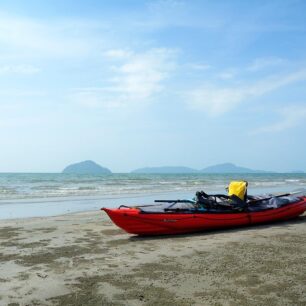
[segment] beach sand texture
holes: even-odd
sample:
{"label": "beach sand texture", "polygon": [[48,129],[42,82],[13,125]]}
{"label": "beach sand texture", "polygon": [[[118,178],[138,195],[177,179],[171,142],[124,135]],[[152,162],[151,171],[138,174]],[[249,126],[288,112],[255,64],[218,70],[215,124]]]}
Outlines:
{"label": "beach sand texture", "polygon": [[50,217],[8,220],[0,220],[0,305],[255,305],[306,305],[306,214],[295,220],[268,225],[185,235],[143,238],[126,234],[114,225],[102,211]]}

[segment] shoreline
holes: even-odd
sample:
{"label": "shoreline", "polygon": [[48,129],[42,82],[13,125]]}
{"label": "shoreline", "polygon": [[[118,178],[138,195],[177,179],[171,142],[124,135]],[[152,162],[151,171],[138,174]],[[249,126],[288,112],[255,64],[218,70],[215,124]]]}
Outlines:
{"label": "shoreline", "polygon": [[119,206],[123,204],[128,205],[134,205],[138,203],[146,204],[150,204],[157,198],[169,199],[174,196],[183,198],[192,196],[193,194],[172,192],[170,193],[157,193],[145,195],[135,195],[135,194],[125,197],[126,196],[118,197],[119,196],[111,197],[95,197],[68,198],[70,197],[57,199],[44,198],[40,200],[36,199],[33,201],[28,199],[24,200],[13,200],[10,202],[4,202],[0,201],[0,220],[29,218],[34,217],[47,217],[58,216],[71,213],[96,211],[103,207],[111,208]]}
{"label": "shoreline", "polygon": [[[96,211],[103,207],[112,208],[122,205],[148,204],[152,204],[155,199],[189,199],[194,197],[195,192],[191,191],[175,191],[167,192],[157,191],[157,192],[145,194],[124,194],[120,196],[116,195],[92,196],[55,197],[16,199],[4,199],[0,200],[0,220],[49,216],[57,216],[77,212],[85,212]],[[301,190],[304,188],[292,188],[292,186],[283,187],[281,188],[277,187],[273,188],[249,188],[249,194],[272,193],[282,193],[297,190]],[[205,190],[210,193],[225,193],[225,191],[220,189]]]}
{"label": "shoreline", "polygon": [[304,289],[305,280],[306,226],[306,215],[290,221],[249,227],[172,236],[140,237],[127,234],[113,224],[103,211],[98,212],[80,212],[51,217],[37,217],[25,219],[0,220],[0,271],[0,305],[15,303],[20,306],[31,305],[180,305],[278,305],[303,305],[306,301]]}

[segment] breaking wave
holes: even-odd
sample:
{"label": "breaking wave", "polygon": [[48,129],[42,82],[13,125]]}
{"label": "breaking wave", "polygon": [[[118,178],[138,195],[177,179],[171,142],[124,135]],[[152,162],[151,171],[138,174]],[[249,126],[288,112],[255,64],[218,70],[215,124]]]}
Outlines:
{"label": "breaking wave", "polygon": [[13,199],[45,198],[60,197],[97,196],[120,196],[152,194],[164,192],[180,191],[193,193],[199,190],[224,192],[226,187],[231,180],[248,180],[251,191],[257,191],[273,189],[281,191],[287,189],[302,188],[306,186],[306,174],[163,174],[133,174],[89,175],[41,174],[0,174],[0,200]]}

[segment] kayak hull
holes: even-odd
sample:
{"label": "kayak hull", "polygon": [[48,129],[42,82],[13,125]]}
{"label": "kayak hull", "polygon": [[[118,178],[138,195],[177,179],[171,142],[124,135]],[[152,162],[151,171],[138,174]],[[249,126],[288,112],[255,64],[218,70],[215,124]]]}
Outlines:
{"label": "kayak hull", "polygon": [[303,197],[299,202],[288,204],[276,209],[272,209],[256,212],[217,213],[211,213],[207,212],[201,213],[179,213],[175,212],[155,213],[145,213],[136,208],[132,208],[112,209],[102,208],[116,225],[131,234],[142,235],[184,234],[214,229],[229,228],[256,224],[265,223],[291,219],[297,217],[306,211],[306,197]]}

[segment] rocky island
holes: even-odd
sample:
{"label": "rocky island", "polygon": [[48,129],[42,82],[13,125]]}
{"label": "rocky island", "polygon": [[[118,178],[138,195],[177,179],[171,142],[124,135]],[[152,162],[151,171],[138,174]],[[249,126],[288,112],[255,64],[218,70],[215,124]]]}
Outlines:
{"label": "rocky island", "polygon": [[131,173],[151,174],[171,174],[190,173],[196,173],[199,171],[191,168],[185,167],[178,166],[180,167],[169,166],[165,166],[167,167],[150,167],[140,168],[132,171]]}
{"label": "rocky island", "polygon": [[199,170],[187,167],[180,166],[176,167],[171,166],[159,167],[152,167],[140,168],[132,171],[131,173],[135,173],[156,174],[174,174],[197,173],[251,173],[272,173],[271,171],[255,170],[248,168],[238,166],[232,163],[224,163],[222,164],[218,164],[204,168],[204,169]]}
{"label": "rocky island", "polygon": [[87,160],[81,162],[72,164],[66,167],[62,172],[63,173],[83,174],[111,174],[112,172],[108,169],[104,167],[101,166],[93,161],[89,160]]}

